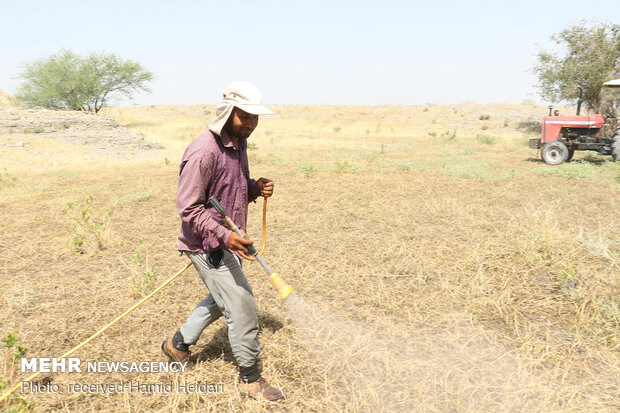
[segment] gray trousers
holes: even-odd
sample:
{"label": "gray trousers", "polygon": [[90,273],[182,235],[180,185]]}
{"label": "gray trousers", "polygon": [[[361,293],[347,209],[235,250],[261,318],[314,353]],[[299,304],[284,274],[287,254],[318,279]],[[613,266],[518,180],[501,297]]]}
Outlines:
{"label": "gray trousers", "polygon": [[225,251],[219,268],[215,269],[207,261],[208,254],[185,252],[192,262],[209,291],[209,295],[199,303],[180,330],[186,345],[195,344],[203,330],[222,315],[224,315],[228,328],[228,336],[233,354],[240,368],[250,367],[254,365],[260,350],[258,339],[258,333],[259,329],[256,305],[251,288],[242,270],[239,258],[228,251]]}

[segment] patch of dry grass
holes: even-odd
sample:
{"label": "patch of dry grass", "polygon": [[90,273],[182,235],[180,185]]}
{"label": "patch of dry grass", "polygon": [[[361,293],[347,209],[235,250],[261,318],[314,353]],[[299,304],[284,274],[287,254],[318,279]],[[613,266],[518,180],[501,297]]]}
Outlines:
{"label": "patch of dry grass", "polygon": [[[620,238],[618,202],[620,168],[605,159],[578,154],[570,172],[544,165],[526,145],[530,134],[517,126],[544,113],[545,109],[521,105],[461,105],[409,107],[278,107],[276,116],[264,118],[250,141],[257,147],[250,151],[252,175],[274,178],[277,191],[269,203],[267,262],[295,288],[296,301],[281,304],[258,264],[244,265],[258,304],[264,375],[287,394],[286,402],[268,404],[242,399],[235,390],[236,370],[222,319],[205,331],[193,351],[201,362],[195,371],[179,376],[172,374],[61,374],[44,377],[54,383],[187,382],[224,383],[223,394],[142,394],[24,395],[34,411],[404,411],[617,411],[620,406],[619,308]],[[168,159],[70,164],[53,171],[7,168],[6,174],[18,178],[1,189],[0,213],[5,230],[0,245],[1,332],[17,331],[30,356],[55,356],[73,347],[134,303],[128,257],[139,248],[152,267],[154,285],[158,285],[187,262],[176,256],[177,217],[175,203],[178,161],[186,144],[209,123],[203,106],[111,109],[105,114],[167,146]],[[192,268],[162,292],[75,355],[84,360],[163,360],[158,345],[177,328],[207,292]],[[89,195],[95,222],[109,214],[101,244],[92,243],[81,253],[70,252],[76,229],[64,210],[69,201],[78,206]],[[250,206],[249,234],[259,238],[260,204]],[[492,143],[476,138],[481,133],[495,137]]]}

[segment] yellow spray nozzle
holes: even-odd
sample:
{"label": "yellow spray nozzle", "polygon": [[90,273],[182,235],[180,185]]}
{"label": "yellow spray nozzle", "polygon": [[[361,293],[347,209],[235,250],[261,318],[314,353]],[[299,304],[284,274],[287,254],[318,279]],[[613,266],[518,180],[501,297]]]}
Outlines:
{"label": "yellow spray nozzle", "polygon": [[288,285],[286,283],[277,273],[272,273],[270,277],[270,281],[279,294],[280,299],[284,300],[286,298],[292,293],[293,289]]}

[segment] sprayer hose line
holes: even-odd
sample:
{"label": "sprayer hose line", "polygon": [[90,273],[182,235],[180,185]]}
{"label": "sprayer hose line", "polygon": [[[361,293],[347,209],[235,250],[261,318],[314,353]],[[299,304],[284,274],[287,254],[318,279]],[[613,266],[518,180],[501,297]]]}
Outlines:
{"label": "sprayer hose line", "polygon": [[[68,356],[84,346],[97,337],[113,325],[119,321],[139,306],[148,300],[180,275],[192,265],[191,261],[183,268],[175,274],[160,286],[145,297],[116,318],[87,339],[72,349],[57,358],[59,360]],[[22,383],[31,381],[38,376],[41,372],[36,372],[20,382],[0,397],[0,402],[1,402],[21,387]]]}
{"label": "sprayer hose line", "polygon": [[[264,198],[263,208],[262,221],[262,239],[261,248],[259,252],[258,251],[258,256],[262,256],[265,250],[266,244],[266,218],[267,202],[267,198]],[[253,256],[249,256],[238,250],[239,255],[241,255],[244,259],[256,262],[257,258]]]}

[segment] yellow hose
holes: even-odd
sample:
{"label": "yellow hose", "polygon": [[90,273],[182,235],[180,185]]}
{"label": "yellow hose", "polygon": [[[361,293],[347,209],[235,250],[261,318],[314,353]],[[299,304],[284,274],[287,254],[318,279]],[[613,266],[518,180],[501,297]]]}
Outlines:
{"label": "yellow hose", "polygon": [[[192,265],[191,261],[182,269],[175,274],[164,283],[141,300],[135,304],[123,313],[80,344],[59,357],[56,359],[59,360],[68,356],[84,346],[97,337],[132,311],[145,302],[170,283],[180,275]],[[20,388],[23,382],[28,382],[32,380],[41,373],[37,372],[28,377],[13,387],[7,392],[0,397],[0,403],[15,391]]]}
{"label": "yellow hose", "polygon": [[[263,211],[263,216],[262,223],[263,227],[262,236],[262,241],[261,248],[258,254],[261,258],[265,250],[266,244],[266,216],[267,202],[267,198],[264,198]],[[240,251],[236,251],[245,259],[251,261],[256,261],[256,258],[252,256],[249,256]]]}

